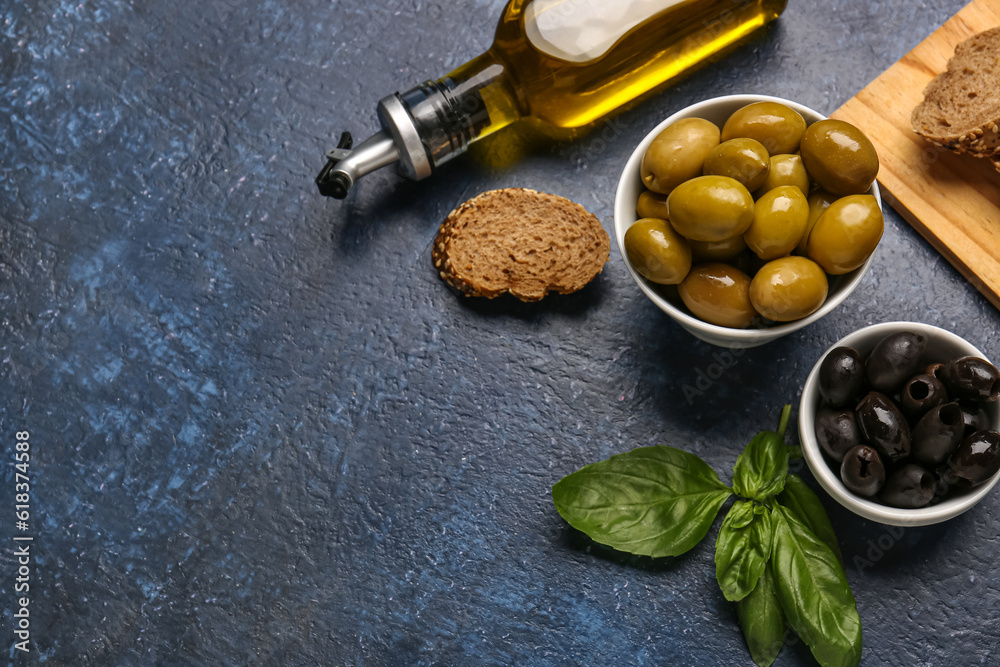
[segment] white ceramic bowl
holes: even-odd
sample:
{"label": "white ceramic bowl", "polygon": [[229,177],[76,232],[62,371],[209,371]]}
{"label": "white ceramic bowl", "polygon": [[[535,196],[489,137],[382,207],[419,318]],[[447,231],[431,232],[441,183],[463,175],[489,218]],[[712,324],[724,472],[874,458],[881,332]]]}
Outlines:
{"label": "white ceramic bowl", "polygon": [[[685,108],[672,115],[654,128],[638,145],[627,162],[620,178],[616,194],[614,220],[616,237],[620,253],[630,274],[644,294],[657,306],[693,335],[714,345],[732,348],[744,348],[757,346],[770,342],[811,324],[837,308],[858,285],[873,261],[874,254],[859,268],[844,275],[830,277],[828,298],[820,309],[803,319],[766,328],[736,329],[710,324],[695,317],[684,306],[677,293],[676,287],[657,285],[643,278],[627,261],[624,245],[624,233],[637,219],[635,207],[639,195],[643,189],[640,174],[640,165],[646,149],[657,135],[669,125],[683,118],[698,117],[711,121],[721,127],[729,116],[740,108],[754,102],[769,101],[782,103],[798,111],[809,124],[824,119],[823,115],[805,106],[782,98],[760,95],[730,95],[707,100]],[[882,207],[878,185],[874,182],[869,191]]]}
{"label": "white ceramic bowl", "polygon": [[[928,363],[945,361],[962,356],[975,356],[988,359],[981,351],[956,334],[934,326],[911,322],[890,322],[866,327],[848,335],[829,348],[817,362],[808,376],[801,397],[799,413],[799,437],[807,464],[820,485],[840,504],[862,517],[884,524],[899,526],[918,526],[934,524],[950,519],[968,510],[985,497],[1000,479],[1000,471],[983,484],[952,496],[936,505],[917,509],[899,509],[880,504],[853,494],[843,484],[838,475],[827,462],[815,437],[815,419],[820,400],[818,377],[820,364],[830,350],[840,346],[848,346],[857,350],[863,357],[870,352],[878,341],[890,334],[902,331],[911,331],[923,334],[926,338]],[[991,419],[993,429],[1000,427],[1000,402],[993,402],[986,409]]]}

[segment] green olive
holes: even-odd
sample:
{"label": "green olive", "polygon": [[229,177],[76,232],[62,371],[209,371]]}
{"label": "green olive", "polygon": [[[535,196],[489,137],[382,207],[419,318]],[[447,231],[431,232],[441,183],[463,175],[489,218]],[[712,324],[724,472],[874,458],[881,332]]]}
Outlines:
{"label": "green olive", "polygon": [[787,256],[770,261],[758,271],[751,282],[749,295],[753,307],[765,318],[778,322],[788,322],[803,318],[818,310],[826,299],[828,292],[828,279],[822,268],[815,262],[808,258],[799,256]]}
{"label": "green olive", "polygon": [[747,246],[743,235],[736,235],[721,241],[688,241],[689,245],[692,251],[692,261],[698,263],[712,261],[729,261],[735,259]]}
{"label": "green olive", "polygon": [[807,255],[818,263],[828,274],[839,275],[851,271],[862,265],[875,249],[883,233],[884,223],[881,210],[875,197],[871,195],[850,195],[836,200],[819,217],[809,235],[806,247]]}
{"label": "green olive", "polygon": [[802,138],[800,150],[805,168],[813,179],[823,188],[833,194],[840,195],[862,194],[869,189],[879,170],[879,161],[875,148],[862,131],[853,125],[842,120],[826,119],[815,123],[808,128]]}
{"label": "green olive", "polygon": [[789,254],[797,246],[805,231],[809,214],[808,200],[796,186],[780,186],[769,191],[757,200],[754,207],[754,220],[743,236],[748,246],[760,258],[766,260],[775,259]]}
{"label": "green olive", "polygon": [[813,227],[820,216],[839,197],[819,188],[808,196],[809,211],[809,215],[805,231],[796,248],[798,254],[806,254],[806,246],[809,235]]}
{"label": "green olive", "polygon": [[670,221],[676,231],[688,239],[698,241],[721,241],[743,233],[752,223],[754,206],[753,199],[748,190],[737,180],[725,176],[707,175],[687,180],[675,188],[667,198],[667,208]]}
{"label": "green olive", "polygon": [[636,213],[639,218],[657,218],[667,220],[666,199],[666,195],[659,194],[645,189],[639,196],[636,207]]}
{"label": "green olive", "polygon": [[750,276],[727,264],[720,263],[707,263],[694,266],[678,288],[681,299],[693,315],[711,324],[734,328],[746,328],[757,315],[749,300]]}
{"label": "green olive", "polygon": [[665,220],[653,218],[645,218],[634,223],[625,231],[624,244],[627,259],[633,268],[644,277],[652,282],[660,284],[678,284],[684,279],[691,267],[692,261],[691,251],[686,240],[675,232]]}
{"label": "green olive", "polygon": [[809,176],[800,156],[795,154],[779,154],[771,156],[769,163],[769,171],[764,183],[754,194],[758,198],[773,188],[787,185],[798,187],[803,194],[808,194],[810,187]]}
{"label": "green olive", "polygon": [[760,187],[765,181],[769,168],[769,153],[760,142],[749,138],[735,138],[723,142],[713,149],[706,158],[703,169],[703,174],[728,176],[738,180],[751,192]]}
{"label": "green olive", "polygon": [[806,129],[806,122],[800,114],[786,105],[775,102],[756,102],[742,108],[733,113],[724,125],[720,135],[723,142],[736,137],[746,137],[754,139],[762,144],[771,155],[795,152]]}
{"label": "green olive", "polygon": [[643,157],[640,171],[643,184],[650,190],[663,194],[668,194],[681,183],[702,173],[703,163],[709,152],[719,144],[720,130],[715,124],[701,118],[685,118],[671,124],[656,136],[647,149]]}

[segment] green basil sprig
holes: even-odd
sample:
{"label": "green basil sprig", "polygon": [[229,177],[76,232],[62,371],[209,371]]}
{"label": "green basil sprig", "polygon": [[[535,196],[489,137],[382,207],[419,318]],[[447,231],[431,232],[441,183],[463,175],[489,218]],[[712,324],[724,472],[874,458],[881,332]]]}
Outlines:
{"label": "green basil sprig", "polygon": [[732,488],[725,486],[712,468],[694,454],[668,446],[644,447],[586,466],[557,482],[551,490],[556,508],[568,523],[600,543],[628,553],[656,557],[681,555],[704,539],[722,506],[735,493],[738,497],[725,515],[716,542],[716,576],[724,597],[735,602],[741,627],[754,662],[761,667],[770,667],[783,646],[786,623],[802,638],[823,667],[849,667],[860,662],[862,643],[861,621],[843,566],[834,531],[820,501],[801,479],[788,473],[789,459],[798,456],[797,448],[787,447],[784,439],[791,408],[784,405],[778,429],[757,433],[735,462]]}

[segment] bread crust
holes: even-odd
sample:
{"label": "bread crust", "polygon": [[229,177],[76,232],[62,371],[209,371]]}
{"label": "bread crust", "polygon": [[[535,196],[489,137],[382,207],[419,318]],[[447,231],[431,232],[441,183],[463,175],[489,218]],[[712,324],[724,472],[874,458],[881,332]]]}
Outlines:
{"label": "bread crust", "polygon": [[1000,26],[975,35],[959,44],[947,65],[947,70],[934,78],[926,87],[923,100],[911,113],[911,125],[914,131],[938,146],[958,153],[982,157],[1000,156]]}
{"label": "bread crust", "polygon": [[550,292],[569,293],[579,290],[600,273],[609,256],[610,239],[599,220],[580,205],[562,197],[525,188],[507,188],[485,192],[456,207],[441,224],[432,249],[432,262],[441,279],[465,296],[494,298],[506,293],[526,302],[538,301]]}

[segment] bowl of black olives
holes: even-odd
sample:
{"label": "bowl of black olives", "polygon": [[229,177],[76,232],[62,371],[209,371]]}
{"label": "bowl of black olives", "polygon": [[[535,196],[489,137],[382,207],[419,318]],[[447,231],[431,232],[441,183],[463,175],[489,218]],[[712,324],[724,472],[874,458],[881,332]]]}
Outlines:
{"label": "bowl of black olives", "polygon": [[625,265],[642,292],[658,307],[694,336],[716,345],[735,348],[762,345],[809,325],[838,307],[859,284],[871,264],[884,229],[879,189],[875,179],[880,164],[873,145],[857,127],[822,115],[794,101],[762,95],[730,95],[706,100],[678,111],[653,128],[633,151],[620,177],[615,204],[615,234]]}
{"label": "bowl of black olives", "polygon": [[885,524],[904,526],[930,525],[952,518],[976,505],[1000,479],[1000,373],[981,351],[956,334],[924,323],[893,322],[869,326],[847,336],[832,346],[812,369],[804,387],[800,404],[799,431],[804,456],[816,480],[835,500],[861,516]]}

